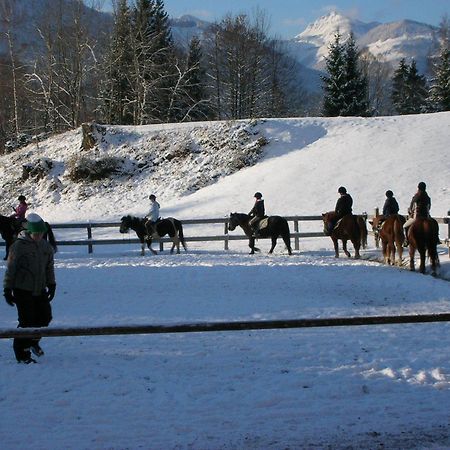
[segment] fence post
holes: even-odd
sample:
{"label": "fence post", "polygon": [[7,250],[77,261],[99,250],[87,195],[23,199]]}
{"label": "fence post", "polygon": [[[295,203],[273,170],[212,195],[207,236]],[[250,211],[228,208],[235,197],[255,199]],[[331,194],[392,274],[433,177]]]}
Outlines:
{"label": "fence post", "polygon": [[226,220],[224,224],[224,236],[225,234],[224,243],[224,250],[229,250],[229,241],[228,236],[229,238],[228,227],[228,220]]}
{"label": "fence post", "polygon": [[[299,224],[298,220],[294,220],[294,229],[295,233],[298,233],[299,231]],[[294,248],[296,249],[294,250],[299,250],[299,240],[298,236],[296,236],[294,241],[295,243]]]}
{"label": "fence post", "polygon": [[89,254],[93,253],[93,246],[91,241],[92,239],[92,229],[91,224],[92,223],[88,222],[87,227],[88,244],[88,252]]}
{"label": "fence post", "polygon": [[[379,249],[379,234],[376,232],[374,232],[375,245],[377,249],[378,247]],[[374,215],[376,218],[379,214],[379,208],[377,207],[376,206]]]}
{"label": "fence post", "polygon": [[449,259],[450,257],[450,209],[447,213],[447,224],[448,228],[447,235],[447,239],[448,253]]}

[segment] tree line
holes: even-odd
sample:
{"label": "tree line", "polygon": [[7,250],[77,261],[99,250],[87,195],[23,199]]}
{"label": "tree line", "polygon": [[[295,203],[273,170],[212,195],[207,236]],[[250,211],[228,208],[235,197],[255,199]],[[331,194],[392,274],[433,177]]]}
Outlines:
{"label": "tree line", "polygon": [[0,0],[1,37],[7,50],[0,59],[0,152],[11,151],[34,134],[36,141],[50,134],[78,127],[81,123],[93,120],[101,123],[135,125],[205,120],[228,120],[258,117],[288,117],[310,115],[339,116],[354,115],[365,116],[394,113],[407,114],[418,112],[449,110],[450,88],[448,22],[444,20],[440,28],[440,49],[433,61],[433,79],[429,80],[417,73],[415,62],[402,61],[393,74],[383,62],[359,51],[352,35],[344,43],[338,31],[326,57],[326,72],[322,79],[322,93],[320,97],[306,92],[302,86],[299,64],[291,57],[281,41],[269,35],[269,21],[265,13],[259,10],[251,17],[245,14],[233,15],[229,14],[183,45],[176,43],[172,35],[170,21],[162,0],[116,0],[112,23],[104,22],[81,0],[41,0],[43,7],[34,26],[37,34],[35,50],[31,55],[25,55],[16,43],[17,31],[25,26],[14,9],[15,0]]}

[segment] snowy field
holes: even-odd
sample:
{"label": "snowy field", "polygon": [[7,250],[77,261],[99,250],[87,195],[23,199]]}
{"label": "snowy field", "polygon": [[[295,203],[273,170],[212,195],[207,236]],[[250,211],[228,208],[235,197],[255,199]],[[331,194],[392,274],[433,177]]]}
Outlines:
{"label": "snowy field", "polygon": [[[175,449],[179,450],[390,449],[450,449],[450,324],[446,323],[413,324],[207,333],[46,338],[41,342],[46,353],[34,366],[16,364],[10,339],[0,340],[0,446],[7,450],[76,450]],[[187,322],[291,319],[450,312],[450,281],[368,261],[334,257],[331,239],[301,239],[300,248],[290,258],[280,242],[273,255],[268,256],[269,242],[258,242],[263,252],[250,257],[245,242],[231,241],[229,251],[223,251],[223,243],[190,244],[188,253],[139,256],[139,245],[98,246],[90,256],[86,247],[60,247],[56,257],[57,294],[53,303],[53,327],[149,324],[171,324]],[[369,119],[350,118],[266,120],[257,125],[269,142],[260,161],[190,194],[180,195],[176,188],[186,181],[173,174],[172,184],[160,185],[155,175],[131,179],[113,191],[96,186],[86,188],[87,196],[80,196],[64,177],[64,164],[79,147],[79,130],[13,156],[33,159],[37,155],[54,160],[52,177],[33,184],[29,179],[22,187],[33,208],[51,223],[117,221],[126,213],[143,216],[148,209],[148,194],[155,191],[161,203],[161,215],[184,219],[224,217],[231,212],[248,212],[252,206],[254,191],[262,191],[268,215],[317,215],[334,207],[339,185],[345,185],[354,199],[355,214],[382,206],[386,189],[392,189],[404,214],[419,181],[427,182],[434,217],[445,217],[450,207],[450,165],[447,152],[450,139],[450,113]],[[148,144],[159,126],[177,141],[179,132],[215,124],[188,124],[128,128],[128,133]],[[0,303],[0,329],[16,327],[16,311],[4,302]],[[11,177],[1,190],[3,198],[16,180],[2,156],[1,177]],[[441,245],[441,277],[450,278],[450,259]],[[114,237],[125,241],[131,237],[111,228],[105,235],[95,229],[94,237]],[[204,175],[204,164],[195,174],[196,158],[203,158],[200,152],[190,162],[192,180]],[[369,236],[369,248],[362,257],[378,255]],[[205,232],[186,227],[186,236]],[[62,191],[48,194],[51,182]],[[447,227],[441,226],[441,239],[447,238]],[[5,261],[0,261],[0,277],[4,275]]]}
{"label": "snowy field", "polygon": [[[0,340],[0,367],[2,378],[0,390],[2,449],[233,449],[374,448],[450,448],[448,405],[450,401],[450,323],[422,324],[156,335],[45,338],[42,345],[47,354],[36,365],[26,366],[15,363],[10,340]],[[261,243],[262,255],[249,256],[244,243],[231,242],[231,251],[201,249],[202,244],[192,244],[189,253],[140,257],[138,245],[94,247],[94,255],[88,256],[85,248],[62,247],[56,258],[58,290],[54,303],[54,326],[126,325],[235,320],[260,320],[449,312],[450,282],[362,260],[335,259],[328,239],[314,239],[316,249],[287,255],[281,245],[273,256],[267,255],[268,242]],[[15,323],[15,310],[3,303],[0,328],[11,328]],[[441,254],[444,268],[448,268],[447,256]]]}

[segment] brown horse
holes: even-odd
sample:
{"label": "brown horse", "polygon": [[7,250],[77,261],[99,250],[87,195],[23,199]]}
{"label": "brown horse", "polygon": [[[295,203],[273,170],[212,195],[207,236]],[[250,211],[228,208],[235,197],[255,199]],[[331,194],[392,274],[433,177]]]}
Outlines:
{"label": "brown horse", "polygon": [[436,268],[440,266],[437,250],[437,246],[439,242],[439,230],[437,222],[431,218],[417,217],[409,228],[408,233],[410,264],[410,270],[415,271],[415,263],[414,261],[415,251],[418,250],[420,257],[420,266],[419,270],[421,273],[425,273],[425,261],[427,252],[430,259],[432,274],[434,277],[436,274]]}
{"label": "brown horse", "polygon": [[370,221],[376,239],[381,238],[384,263],[395,265],[395,255],[397,249],[398,255],[398,264],[400,267],[402,263],[404,235],[403,225],[406,221],[403,216],[396,214],[386,218],[382,215],[375,216],[372,221]]}
{"label": "brown horse", "polygon": [[347,257],[351,257],[350,253],[347,249],[347,241],[350,240],[354,246],[355,252],[355,258],[360,258],[360,254],[359,251],[361,247],[365,248],[367,243],[367,230],[365,221],[362,216],[350,215],[350,214],[343,217],[333,229],[330,234],[330,229],[331,225],[336,223],[335,220],[336,215],[334,211],[321,214],[324,224],[324,233],[330,236],[333,242],[335,251],[335,257],[339,258],[338,240],[342,241],[343,250]]}

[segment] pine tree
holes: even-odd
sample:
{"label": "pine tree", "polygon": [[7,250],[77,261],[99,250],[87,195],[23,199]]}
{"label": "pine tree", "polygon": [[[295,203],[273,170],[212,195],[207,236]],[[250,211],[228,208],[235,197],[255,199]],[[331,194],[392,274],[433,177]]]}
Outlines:
{"label": "pine tree", "polygon": [[448,21],[444,19],[443,23],[441,25],[440,48],[439,57],[434,66],[434,77],[432,81],[432,86],[430,90],[430,97],[431,109],[434,111],[450,111],[450,41]]}
{"label": "pine tree", "polygon": [[409,68],[404,58],[402,58],[397,68],[394,73],[392,81],[392,92],[391,97],[393,106],[398,114],[408,114],[407,93],[407,83]]}
{"label": "pine tree", "polygon": [[205,89],[206,83],[206,73],[202,61],[202,52],[201,43],[198,37],[194,36],[190,42],[186,65],[186,73],[187,73],[184,91],[184,106],[181,120],[205,120],[208,115],[208,108],[206,100],[207,96]]}
{"label": "pine tree", "polygon": [[130,11],[127,4],[127,0],[119,0],[117,6],[113,31],[109,51],[104,66],[105,80],[102,84],[101,91],[101,95],[103,102],[101,109],[105,120],[109,123],[114,124],[133,124],[133,101],[134,97],[131,83],[132,77],[132,55],[131,22]]}
{"label": "pine tree", "polygon": [[425,112],[427,108],[427,101],[428,93],[425,76],[419,74],[417,68],[415,60],[412,60],[411,64],[408,66],[403,58],[400,62],[398,67],[394,74],[392,92],[392,101],[395,109],[398,114],[416,114]]}
{"label": "pine tree", "polygon": [[415,60],[412,60],[408,73],[407,80],[407,98],[409,106],[409,113],[412,114],[422,113],[426,111],[427,103],[428,91],[425,77],[419,74],[417,68]]}
{"label": "pine tree", "polygon": [[345,54],[345,74],[346,82],[344,86],[345,105],[339,114],[343,116],[366,116],[369,114],[368,95],[368,84],[367,80],[359,66],[359,54],[353,34],[351,33],[349,38],[345,44],[344,48]]}
{"label": "pine tree", "polygon": [[335,35],[334,40],[330,45],[328,55],[325,59],[327,76],[322,76],[324,94],[323,115],[330,117],[339,116],[345,108],[345,87],[347,80],[345,70],[345,50],[341,40],[342,36],[338,31]]}

